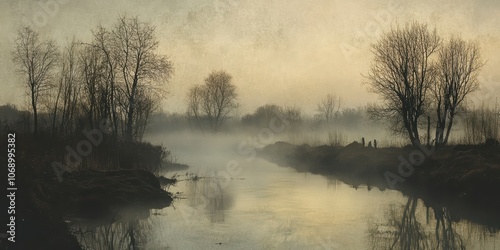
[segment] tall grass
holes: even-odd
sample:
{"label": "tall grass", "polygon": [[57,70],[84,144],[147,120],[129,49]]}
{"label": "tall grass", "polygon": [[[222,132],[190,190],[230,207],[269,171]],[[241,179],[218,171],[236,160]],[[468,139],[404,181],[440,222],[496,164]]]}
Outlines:
{"label": "tall grass", "polygon": [[492,108],[488,107],[483,104],[478,109],[472,110],[467,112],[464,118],[464,129],[463,142],[467,144],[473,144],[484,143],[488,139],[493,139],[500,140],[500,111],[498,103]]}
{"label": "tall grass", "polygon": [[338,129],[328,129],[323,130],[313,130],[295,131],[292,133],[288,133],[286,137],[286,141],[290,143],[298,145],[305,144],[312,146],[328,145],[333,146],[343,146],[347,145],[348,137],[345,132]]}
{"label": "tall grass", "polygon": [[347,144],[347,136],[339,130],[330,130],[328,134],[328,144],[331,146],[343,146]]}

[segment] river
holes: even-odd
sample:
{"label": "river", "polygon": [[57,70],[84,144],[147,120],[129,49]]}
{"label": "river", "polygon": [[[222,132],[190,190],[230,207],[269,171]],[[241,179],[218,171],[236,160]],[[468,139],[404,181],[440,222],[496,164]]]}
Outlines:
{"label": "river", "polygon": [[290,168],[278,166],[263,159],[237,153],[238,144],[246,137],[228,137],[172,135],[147,137],[153,143],[161,143],[173,152],[177,161],[188,164],[190,168],[186,171],[166,173],[166,177],[176,174],[180,181],[168,190],[181,196],[172,206],[152,213],[148,220],[147,239],[142,246],[146,249],[387,249],[391,247],[397,249],[500,249],[500,238],[497,230],[463,220],[455,222],[445,209],[439,212],[442,216],[435,216],[435,211],[426,208],[421,200],[403,196],[399,191],[371,189],[365,186],[354,188],[331,177],[300,173]]}

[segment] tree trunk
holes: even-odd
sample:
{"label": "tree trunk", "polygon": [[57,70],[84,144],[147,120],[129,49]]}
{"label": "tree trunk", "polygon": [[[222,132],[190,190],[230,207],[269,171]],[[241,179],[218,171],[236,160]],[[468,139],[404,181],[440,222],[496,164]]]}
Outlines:
{"label": "tree trunk", "polygon": [[429,149],[430,147],[430,117],[428,114],[427,119],[427,145]]}
{"label": "tree trunk", "polygon": [[444,140],[443,144],[447,144],[451,130],[453,123],[453,117],[454,119],[453,115],[451,116],[450,117],[450,121],[449,121],[446,133],[446,136]]}
{"label": "tree trunk", "polygon": [[416,119],[415,118],[413,122],[412,120],[412,126],[413,134],[414,140],[413,138],[412,145],[415,146],[420,146],[420,140],[418,128],[418,120]]}
{"label": "tree trunk", "polygon": [[35,100],[34,93],[32,95],[32,104],[34,120],[34,135],[37,136],[38,132],[38,119],[37,108]]}
{"label": "tree trunk", "polygon": [[132,97],[131,100],[129,102],[129,108],[127,116],[126,134],[126,138],[124,138],[128,141],[132,141],[133,137],[132,135],[133,133],[132,128],[133,130],[133,120],[134,106],[134,102]]}

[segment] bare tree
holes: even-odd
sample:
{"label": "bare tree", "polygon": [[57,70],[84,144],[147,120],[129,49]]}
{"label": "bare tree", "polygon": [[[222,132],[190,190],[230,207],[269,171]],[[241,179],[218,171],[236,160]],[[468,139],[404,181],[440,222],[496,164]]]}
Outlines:
{"label": "bare tree", "polygon": [[111,98],[112,94],[110,93],[115,91],[111,86],[107,78],[110,69],[107,66],[107,62],[106,58],[99,47],[95,46],[87,46],[82,51],[80,59],[80,65],[83,85],[83,89],[81,97],[82,110],[91,127],[97,127],[101,119],[108,118],[112,110]]}
{"label": "bare tree", "polygon": [[102,26],[98,26],[96,30],[93,31],[94,40],[90,45],[95,48],[100,52],[102,60],[102,67],[105,72],[104,76],[103,83],[106,87],[102,89],[109,90],[109,95],[105,95],[110,98],[108,98],[105,103],[106,118],[111,118],[112,125],[113,129],[113,135],[116,139],[118,135],[118,126],[117,103],[116,99],[117,91],[116,77],[117,73],[117,61],[113,56],[113,50],[117,47],[113,44],[112,33],[108,30]]}
{"label": "bare tree", "polygon": [[450,132],[453,126],[454,118],[458,111],[459,107],[470,93],[478,89],[478,83],[477,78],[479,70],[484,64],[481,59],[479,48],[478,44],[473,42],[467,42],[457,37],[452,37],[441,49],[438,54],[438,67],[437,65],[438,75],[437,84],[434,86],[433,91],[435,100],[437,120],[436,135],[436,144],[446,144],[449,138]]}
{"label": "bare tree", "polygon": [[190,91],[188,97],[188,116],[197,117],[199,122],[203,115],[207,119],[213,132],[217,132],[232,111],[238,107],[237,99],[236,86],[231,83],[232,77],[226,71],[220,70],[222,71],[213,71],[205,80],[205,84],[200,86],[194,86]]}
{"label": "bare tree", "polygon": [[13,62],[18,65],[19,71],[25,78],[33,112],[34,124],[34,134],[37,135],[38,131],[38,106],[39,98],[47,92],[52,86],[51,81],[53,76],[54,70],[57,65],[59,54],[57,44],[52,40],[40,40],[38,32],[35,31],[29,27],[19,29],[15,43],[15,48],[13,52]]}
{"label": "bare tree", "polygon": [[117,67],[121,74],[121,91],[126,99],[124,112],[125,124],[125,128],[124,135],[126,140],[133,140],[136,112],[143,112],[137,108],[137,104],[140,93],[149,93],[154,89],[157,93],[162,92],[161,83],[168,79],[173,72],[173,68],[172,64],[167,57],[157,54],[158,42],[155,36],[155,28],[148,23],[139,21],[137,17],[133,18],[121,17],[116,24],[112,32],[111,38],[113,43],[113,55],[117,63]]}
{"label": "bare tree", "polygon": [[202,86],[198,85],[195,86],[189,90],[187,101],[187,115],[188,121],[191,127],[191,122],[195,122],[200,130],[204,133],[204,130],[202,124],[202,116],[200,108],[202,99],[204,95],[203,92],[204,90]]}
{"label": "bare tree", "polygon": [[383,101],[382,105],[372,106],[370,114],[375,114],[389,121],[392,129],[405,132],[413,145],[420,145],[418,126],[420,116],[426,112],[428,102],[427,92],[434,80],[435,71],[431,64],[430,58],[437,50],[440,45],[440,39],[435,31],[429,31],[426,25],[414,22],[402,28],[393,29],[387,33],[376,43],[371,46],[374,54],[374,59],[368,79],[371,91],[380,95]]}
{"label": "bare tree", "polygon": [[333,121],[335,114],[339,111],[341,104],[341,99],[337,96],[332,94],[328,94],[325,99],[324,99],[319,103],[318,103],[316,111],[317,112],[317,116],[320,120],[324,121],[328,124],[329,124]]}
{"label": "bare tree", "polygon": [[72,132],[75,113],[77,112],[78,101],[80,93],[80,73],[78,65],[78,42],[73,38],[65,48],[61,56],[58,80],[58,85],[55,89],[55,98],[51,105],[51,121],[52,133],[65,133]]}

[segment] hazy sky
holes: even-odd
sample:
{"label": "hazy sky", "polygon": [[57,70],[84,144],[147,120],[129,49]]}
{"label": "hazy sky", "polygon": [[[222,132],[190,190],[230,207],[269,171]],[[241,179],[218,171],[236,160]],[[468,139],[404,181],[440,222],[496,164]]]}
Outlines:
{"label": "hazy sky", "polygon": [[163,103],[163,110],[173,112],[184,112],[185,95],[189,87],[202,83],[204,78],[213,70],[224,69],[232,75],[239,94],[242,113],[252,111],[258,106],[267,103],[301,106],[304,111],[314,111],[317,101],[331,92],[343,97],[345,105],[357,106],[376,101],[376,95],[367,92],[362,75],[368,73],[371,57],[369,46],[386,30],[395,25],[415,20],[427,23],[445,37],[451,34],[460,34],[465,38],[479,41],[487,64],[483,69],[481,81],[485,86],[477,95],[491,100],[500,95],[500,54],[500,0],[448,0],[442,1],[426,0],[421,1],[325,0],[246,0],[242,1],[220,0],[154,0],[148,1],[104,0],[0,0],[0,72],[2,76],[0,104],[11,103],[25,106],[25,92],[19,76],[15,74],[10,55],[16,30],[20,25],[30,23],[46,37],[56,39],[61,46],[74,35],[81,40],[90,41],[91,30],[99,23],[106,25],[113,23],[120,14],[137,15],[141,19],[155,24],[160,44],[160,53],[168,55],[174,64],[175,74],[166,88],[172,93]]}

